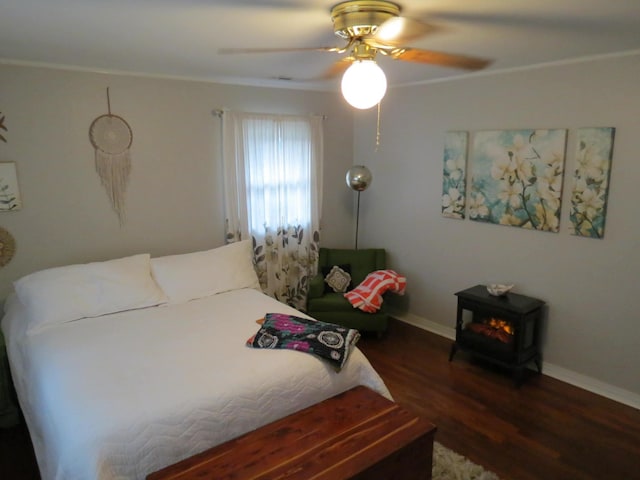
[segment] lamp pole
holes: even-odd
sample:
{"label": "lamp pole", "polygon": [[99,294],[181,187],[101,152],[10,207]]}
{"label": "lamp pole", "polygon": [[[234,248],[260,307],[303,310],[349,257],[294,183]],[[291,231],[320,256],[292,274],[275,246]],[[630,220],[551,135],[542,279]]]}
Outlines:
{"label": "lamp pole", "polygon": [[346,182],[349,187],[357,192],[356,228],[355,237],[355,249],[358,250],[359,217],[360,203],[360,194],[369,187],[372,181],[372,175],[369,169],[362,165],[356,165],[349,169],[346,175]]}
{"label": "lamp pole", "polygon": [[357,209],[356,222],[355,243],[355,250],[358,250],[358,240],[359,220],[360,199],[360,197],[361,191],[357,191]]}

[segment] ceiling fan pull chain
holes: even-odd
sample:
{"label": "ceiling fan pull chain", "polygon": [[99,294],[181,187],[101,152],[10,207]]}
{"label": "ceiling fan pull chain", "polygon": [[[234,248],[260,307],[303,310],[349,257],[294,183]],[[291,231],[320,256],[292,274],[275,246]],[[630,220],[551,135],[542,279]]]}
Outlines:
{"label": "ceiling fan pull chain", "polygon": [[377,153],[380,143],[380,120],[381,106],[381,102],[378,102],[377,109],[377,116],[376,137],[376,145],[375,150]]}
{"label": "ceiling fan pull chain", "polygon": [[109,87],[107,87],[106,90],[107,99],[108,109],[108,115],[111,116],[111,109],[110,98]]}

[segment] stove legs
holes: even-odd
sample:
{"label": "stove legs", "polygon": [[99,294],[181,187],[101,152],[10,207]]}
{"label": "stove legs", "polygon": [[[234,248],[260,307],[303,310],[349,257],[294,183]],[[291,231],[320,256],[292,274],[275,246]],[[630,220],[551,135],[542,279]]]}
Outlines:
{"label": "stove legs", "polygon": [[450,353],[449,356],[449,362],[451,362],[457,350],[457,346],[455,342],[454,342],[451,347]]}

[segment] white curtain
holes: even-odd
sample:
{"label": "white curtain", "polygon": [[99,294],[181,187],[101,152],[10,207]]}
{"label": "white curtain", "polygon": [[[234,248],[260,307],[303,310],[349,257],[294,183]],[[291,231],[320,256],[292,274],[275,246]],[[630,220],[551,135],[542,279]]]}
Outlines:
{"label": "white curtain", "polygon": [[323,137],[322,117],[316,116],[297,116],[260,114],[226,111],[222,114],[226,233],[228,242],[249,238],[253,239],[256,267],[263,291],[281,301],[301,310],[305,308],[308,283],[317,270],[322,183]]}

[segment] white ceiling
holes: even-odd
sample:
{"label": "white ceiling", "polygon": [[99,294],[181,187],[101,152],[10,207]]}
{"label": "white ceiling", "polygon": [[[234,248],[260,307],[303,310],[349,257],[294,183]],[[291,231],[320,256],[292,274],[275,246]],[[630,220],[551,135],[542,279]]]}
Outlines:
{"label": "white ceiling", "polygon": [[[339,81],[320,82],[316,79],[340,56],[331,53],[311,52],[221,55],[216,50],[229,47],[308,47],[342,45],[343,41],[334,36],[329,10],[338,0],[3,0],[0,4],[0,61],[12,63],[61,66],[96,71],[117,72],[187,78],[229,83],[282,86],[291,88],[336,89]],[[403,14],[440,27],[437,31],[415,42],[409,46],[494,59],[488,71],[499,70],[613,54],[640,54],[640,0],[401,0]],[[396,61],[382,57],[379,62],[387,75],[390,85],[404,85],[469,74],[461,70]],[[293,80],[275,80],[279,77],[289,77]]]}

